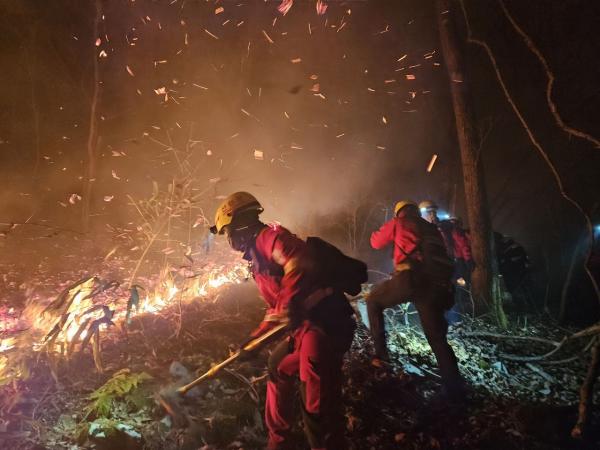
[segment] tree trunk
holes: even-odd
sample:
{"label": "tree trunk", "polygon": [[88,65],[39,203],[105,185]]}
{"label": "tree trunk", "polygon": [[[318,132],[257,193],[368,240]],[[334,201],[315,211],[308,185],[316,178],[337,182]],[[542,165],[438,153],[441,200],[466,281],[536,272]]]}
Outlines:
{"label": "tree trunk", "polygon": [[571,436],[574,438],[582,438],[585,434],[589,421],[593,399],[594,386],[600,372],[600,336],[596,336],[594,344],[591,351],[592,357],[588,369],[586,377],[580,388],[580,400],[578,408],[578,420],[571,432]]}
{"label": "tree trunk", "polygon": [[35,160],[33,174],[33,187],[36,191],[39,190],[40,183],[38,181],[40,161],[41,157],[40,150],[40,117],[37,98],[37,81],[36,50],[37,24],[32,25],[29,47],[26,49],[27,61],[27,67],[30,85],[30,93],[31,109],[33,121],[33,145],[35,152]]}
{"label": "tree trunk", "polygon": [[473,256],[476,264],[472,279],[472,294],[479,312],[487,302],[493,302],[493,311],[500,314],[499,323],[506,320],[502,311],[498,290],[494,288],[494,277],[497,272],[497,263],[494,253],[492,228],[486,194],[482,162],[478,154],[477,139],[471,110],[467,98],[468,89],[463,69],[463,62],[449,0],[436,0],[436,9],[441,45],[448,72],[458,140],[461,156],[466,202]]}
{"label": "tree trunk", "polygon": [[[92,190],[95,174],[95,166],[96,152],[98,141],[98,126],[97,111],[100,95],[99,65],[98,56],[98,48],[95,44],[93,47],[93,79],[92,96],[90,106],[89,127],[87,143],[87,159],[85,172],[83,180],[84,184],[82,207],[82,225],[84,233],[89,230],[89,223],[91,202]],[[99,35],[99,24],[102,14],[102,7],[101,0],[95,0],[95,14],[93,26],[93,40],[95,41]]]}

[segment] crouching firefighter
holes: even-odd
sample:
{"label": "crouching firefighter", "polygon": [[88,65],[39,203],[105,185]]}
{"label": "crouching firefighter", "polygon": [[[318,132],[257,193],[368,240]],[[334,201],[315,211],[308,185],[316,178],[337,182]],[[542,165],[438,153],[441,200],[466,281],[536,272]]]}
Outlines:
{"label": "crouching firefighter", "polygon": [[342,450],[346,448],[344,437],[345,423],[341,408],[342,368],[343,356],[350,348],[356,326],[354,312],[343,292],[356,296],[367,277],[366,264],[343,255],[337,248],[317,238],[300,239],[283,227],[267,225],[258,220],[263,209],[255,197],[245,192],[236,192],[225,199],[216,212],[215,225],[211,229],[212,233],[225,234],[232,248],[243,253],[243,258],[249,261],[252,274],[268,307],[265,318],[251,335],[256,338],[278,324],[289,321],[289,335],[273,349],[268,362],[270,376],[267,385],[265,420],[268,431],[268,450],[293,449],[289,440],[294,417],[293,407],[297,379],[299,378],[305,434],[312,449]]}
{"label": "crouching firefighter", "polygon": [[443,239],[436,225],[421,218],[417,205],[410,201],[399,201],[394,208],[395,216],[371,234],[371,246],[376,249],[381,249],[392,243],[394,247],[393,254],[395,269],[392,278],[374,287],[367,299],[367,311],[376,354],[372,364],[381,367],[388,359],[383,311],[386,308],[411,301],[417,309],[424,333],[437,361],[442,378],[442,394],[449,396],[454,400],[461,400],[464,390],[464,384],[459,372],[455,355],[446,338],[448,325],[443,313],[453,305],[453,287],[451,281],[454,267],[447,253]]}

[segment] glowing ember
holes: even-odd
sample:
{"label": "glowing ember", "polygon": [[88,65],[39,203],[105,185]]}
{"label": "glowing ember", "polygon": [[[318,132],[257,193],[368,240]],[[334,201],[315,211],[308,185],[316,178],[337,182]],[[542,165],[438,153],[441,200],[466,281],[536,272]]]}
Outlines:
{"label": "glowing ember", "polygon": [[16,340],[14,337],[10,337],[12,338],[2,339],[0,341],[0,353],[4,352],[13,348],[14,348]]}

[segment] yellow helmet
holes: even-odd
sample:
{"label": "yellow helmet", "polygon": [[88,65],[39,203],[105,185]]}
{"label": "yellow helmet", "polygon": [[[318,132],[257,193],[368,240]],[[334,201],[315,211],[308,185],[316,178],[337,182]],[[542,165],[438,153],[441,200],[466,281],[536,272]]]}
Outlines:
{"label": "yellow helmet", "polygon": [[417,207],[416,203],[410,200],[402,200],[398,202],[397,202],[394,209],[394,215],[397,215],[400,211],[402,209],[407,206],[413,206]]}
{"label": "yellow helmet", "polygon": [[424,212],[434,210],[439,210],[438,205],[434,202],[430,200],[427,200],[423,201],[418,205],[421,212]]}
{"label": "yellow helmet", "polygon": [[215,225],[211,227],[210,231],[215,234],[223,234],[225,226],[231,224],[235,216],[245,211],[256,210],[260,214],[263,210],[261,205],[253,195],[249,193],[240,191],[229,195],[220,205],[217,209],[215,216]]}

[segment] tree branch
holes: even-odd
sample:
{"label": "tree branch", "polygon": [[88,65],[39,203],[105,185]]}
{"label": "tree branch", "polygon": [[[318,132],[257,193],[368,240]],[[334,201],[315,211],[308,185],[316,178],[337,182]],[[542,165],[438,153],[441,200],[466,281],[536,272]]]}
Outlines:
{"label": "tree branch", "polygon": [[600,140],[584,132],[568,126],[564,122],[558,111],[557,107],[552,98],[552,93],[554,85],[555,77],[543,55],[523,29],[519,26],[506,7],[504,0],[498,0],[505,15],[515,30],[523,39],[530,51],[536,55],[543,67],[547,78],[546,97],[549,108],[553,115],[557,125],[567,133],[574,136],[584,139],[593,144],[596,148],[600,148]]}

